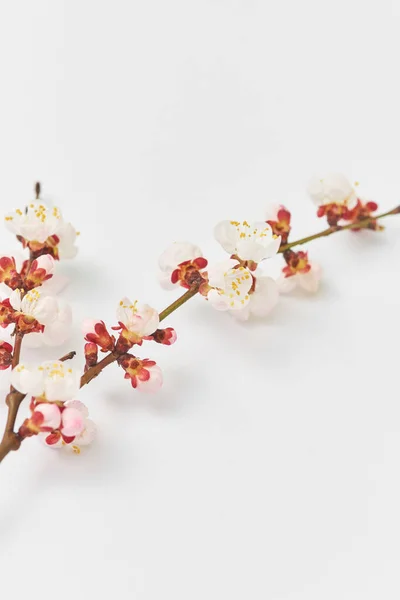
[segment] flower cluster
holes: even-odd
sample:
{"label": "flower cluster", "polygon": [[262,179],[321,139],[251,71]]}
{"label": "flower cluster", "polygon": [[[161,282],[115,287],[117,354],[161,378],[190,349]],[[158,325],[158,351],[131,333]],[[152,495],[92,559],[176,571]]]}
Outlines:
{"label": "flower cluster", "polygon": [[72,450],[76,453],[80,453],[80,447],[90,444],[94,437],[96,429],[94,424],[88,417],[88,410],[84,404],[74,399],[80,387],[80,379],[79,372],[72,368],[67,368],[62,361],[48,361],[37,367],[30,367],[22,363],[18,364],[11,374],[11,385],[22,394],[31,396],[30,408],[31,416],[23,422],[19,430],[19,435],[24,438],[36,435],[48,446],[53,448],[64,447]]}
{"label": "flower cluster", "polygon": [[[323,178],[313,178],[309,184],[308,191],[311,198],[318,207],[317,214],[318,217],[326,217],[328,222],[329,226],[334,227],[338,226],[339,222],[356,223],[368,220],[364,227],[374,230],[381,230],[384,228],[379,225],[372,215],[378,208],[377,203],[360,199],[355,188],[358,188],[358,182],[352,186],[345,176],[339,174],[330,174]],[[361,228],[352,228],[353,231],[357,231]]]}
{"label": "flower cluster", "polygon": [[173,344],[177,338],[175,330],[171,328],[159,329],[160,321],[158,311],[146,304],[141,304],[137,301],[132,302],[129,298],[124,297],[119,303],[116,314],[118,324],[110,328],[118,333],[117,337],[111,334],[107,329],[103,320],[85,320],[82,329],[86,341],[85,350],[86,363],[85,368],[86,372],[98,364],[98,350],[112,355],[125,372],[125,378],[130,379],[132,387],[145,392],[153,392],[160,388],[163,382],[161,369],[155,362],[148,359],[140,359],[129,352],[134,345],[141,346],[145,340],[169,346]]}
{"label": "flower cluster", "polygon": [[17,209],[5,216],[5,222],[8,229],[17,236],[24,248],[29,248],[32,257],[36,258],[44,254],[52,256],[55,260],[71,258],[75,257],[77,253],[77,248],[75,244],[77,233],[72,225],[63,219],[60,209],[56,207],[49,207],[37,199],[26,206],[22,209]]}
{"label": "flower cluster", "polygon": [[228,221],[219,222],[214,230],[215,238],[230,257],[208,267],[208,262],[202,255],[200,248],[187,242],[175,243],[162,254],[159,261],[161,275],[160,279],[164,287],[172,288],[177,285],[187,288],[196,287],[200,295],[204,296],[215,309],[228,312],[242,320],[247,320],[250,315],[265,316],[276,304],[278,297],[277,283],[271,278],[264,275],[259,268],[259,263],[274,256],[278,252],[281,242],[280,236],[276,234],[268,222]]}
{"label": "flower cluster", "polygon": [[[73,352],[61,359],[30,366],[20,361],[21,343],[56,345],[66,340],[70,332],[72,318],[70,308],[49,290],[58,259],[74,257],[77,251],[75,243],[77,233],[71,224],[64,221],[58,208],[48,206],[39,199],[40,188],[37,184],[37,199],[22,209],[18,209],[5,217],[6,225],[29,252],[29,258],[19,265],[13,256],[0,256],[0,284],[7,294],[0,302],[0,326],[5,329],[12,325],[10,340],[0,340],[0,371],[12,367],[10,392],[7,398],[9,416],[3,439],[0,443],[0,462],[10,450],[16,450],[24,439],[35,436],[41,439],[48,447],[72,449],[76,454],[94,439],[96,427],[88,417],[88,410],[76,397],[80,388],[90,382],[109,364],[114,363],[123,370],[124,376],[138,391],[151,392],[158,390],[164,381],[162,371],[154,360],[136,355],[145,341],[168,346],[174,344],[178,336],[172,327],[161,328],[159,323],[190,298],[197,295],[206,300],[209,306],[243,321],[252,317],[265,317],[277,304],[280,294],[298,287],[308,292],[318,291],[321,274],[320,266],[310,259],[307,249],[293,249],[311,240],[345,229],[382,229],[378,221],[382,216],[400,213],[400,207],[376,217],[377,203],[361,200],[352,185],[341,175],[330,175],[310,181],[309,194],[318,207],[317,216],[327,218],[329,228],[318,234],[295,241],[290,241],[293,223],[290,211],[283,205],[269,207],[264,221],[223,220],[214,229],[215,239],[226,254],[215,262],[210,262],[198,246],[189,242],[176,242],[164,251],[159,260],[160,282],[164,289],[184,288],[184,294],[161,313],[149,305],[124,297],[117,306],[115,322],[109,329],[103,320],[87,318],[82,325],[85,363],[81,370],[63,361],[72,358]],[[30,415],[15,432],[14,427],[19,405],[26,395],[30,398]],[[285,263],[278,278],[274,279],[263,268],[280,253]]]}

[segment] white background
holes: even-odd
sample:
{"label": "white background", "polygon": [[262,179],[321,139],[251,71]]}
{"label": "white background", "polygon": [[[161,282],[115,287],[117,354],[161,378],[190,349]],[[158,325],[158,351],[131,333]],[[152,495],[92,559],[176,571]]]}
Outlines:
{"label": "white background", "polygon": [[[171,348],[148,345],[139,354],[156,358],[164,370],[165,384],[160,395],[148,397],[135,392],[114,365],[81,393],[100,429],[97,443],[79,458],[51,451],[30,439],[0,467],[0,596],[69,598],[119,597],[140,600],[333,600],[398,599],[400,595],[400,399],[399,395],[400,275],[400,218],[392,217],[384,233],[340,234],[310,244],[310,256],[325,269],[321,291],[315,298],[300,294],[284,299],[266,322],[241,326],[196,298],[166,322],[178,331],[178,343]],[[63,295],[74,305],[75,337],[55,354],[82,347],[78,322],[87,315],[115,324],[114,309],[123,294],[149,302],[161,310],[177,296],[160,290],[156,278],[157,255],[173,240],[188,239],[201,245],[211,261],[225,256],[212,238],[212,225],[224,218],[262,219],[269,201],[283,202],[293,210],[293,239],[324,228],[304,191],[308,178],[316,172],[341,171],[361,182],[361,191],[387,210],[400,202],[400,90],[399,86],[400,4],[386,0],[180,0],[115,1],[3,0],[0,4],[0,201],[2,213],[28,201],[36,178],[81,232],[79,257],[60,268],[73,281]],[[1,253],[18,247],[11,235],[1,234]],[[3,373],[1,387],[5,390],[8,375]]]}

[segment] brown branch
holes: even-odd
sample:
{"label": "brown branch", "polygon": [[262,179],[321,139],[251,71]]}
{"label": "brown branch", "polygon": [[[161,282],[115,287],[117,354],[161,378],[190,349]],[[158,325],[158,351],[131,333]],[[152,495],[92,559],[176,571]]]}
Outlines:
{"label": "brown branch", "polygon": [[112,363],[116,361],[119,355],[112,352],[106,356],[98,363],[92,367],[89,368],[86,372],[81,378],[80,388],[89,383],[93,379],[98,376],[99,373],[107,366]]}
{"label": "brown branch", "polygon": [[58,359],[61,362],[65,362],[65,361],[73,359],[76,355],[76,351],[71,351],[62,357]]}
{"label": "brown branch", "polygon": [[[18,365],[20,358],[21,349],[24,333],[17,331],[15,333],[15,341],[11,367],[13,369]],[[12,389],[9,391],[13,391]]]}
{"label": "brown branch", "polygon": [[352,223],[345,225],[339,225],[332,227],[330,227],[316,234],[302,238],[293,242],[283,245],[279,249],[279,253],[282,253],[290,249],[295,246],[304,244],[319,238],[328,236],[334,233],[341,231],[354,229],[367,228],[370,223],[377,220],[391,215],[400,214],[400,206],[398,206],[393,209],[379,215],[373,216],[363,219],[358,222]]}

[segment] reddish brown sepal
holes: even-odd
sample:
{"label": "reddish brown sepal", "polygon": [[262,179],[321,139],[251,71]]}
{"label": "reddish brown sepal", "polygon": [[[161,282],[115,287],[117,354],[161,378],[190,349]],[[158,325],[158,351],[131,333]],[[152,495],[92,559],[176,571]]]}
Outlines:
{"label": "reddish brown sepal", "polygon": [[151,375],[148,368],[156,365],[156,362],[148,359],[139,359],[132,355],[128,354],[124,354],[118,358],[118,362],[121,367],[125,370],[125,379],[130,379],[132,387],[135,388],[138,386],[138,382],[145,382],[149,380]]}
{"label": "reddish brown sepal", "polygon": [[59,260],[59,255],[58,246],[60,239],[57,235],[53,235],[49,237],[42,243],[35,241],[28,241],[21,236],[17,236],[17,238],[20,242],[24,248],[29,248],[32,258],[36,259],[45,254],[51,255],[55,260]]}
{"label": "reddish brown sepal", "polygon": [[290,226],[291,218],[291,214],[284,206],[280,206],[280,207],[277,213],[277,220],[268,220],[266,221],[270,226],[272,228],[273,234],[281,237],[281,244],[286,244],[288,241],[289,234],[291,230],[291,224]]}
{"label": "reddish brown sepal", "polygon": [[12,257],[8,257],[4,256],[0,258],[0,282],[5,283],[9,287],[14,290],[22,286],[22,280],[21,275],[17,272],[16,268],[15,259]]}
{"label": "reddish brown sepal", "polygon": [[13,348],[12,345],[7,342],[3,341],[0,341],[0,370],[5,370],[11,365],[12,359]]}
{"label": "reddish brown sepal", "polygon": [[208,261],[203,257],[198,257],[198,258],[180,263],[171,275],[171,282],[175,284],[177,283],[186,289],[191,289],[195,285],[200,286],[205,280],[200,271],[206,268]]}
{"label": "reddish brown sepal", "polygon": [[[32,263],[30,267],[29,271],[25,276],[24,286],[26,290],[30,290],[41,285],[46,281],[50,279],[53,275],[48,273],[44,268],[38,268],[38,263],[36,258]],[[27,271],[27,267],[24,262],[23,270]]]}
{"label": "reddish brown sepal", "polygon": [[86,360],[85,367],[85,372],[91,367],[95,366],[97,364],[98,360],[98,346],[93,342],[89,342],[85,344],[84,348],[85,360]]}
{"label": "reddish brown sepal", "polygon": [[85,340],[92,343],[97,344],[103,352],[113,351],[115,344],[115,336],[110,335],[103,321],[98,321],[94,327],[94,332],[89,333],[85,336]]}
{"label": "reddish brown sepal", "polygon": [[17,314],[12,307],[8,298],[0,302],[0,326],[5,328],[9,325],[14,322],[15,316]]}
{"label": "reddish brown sepal", "polygon": [[339,220],[349,220],[351,212],[346,206],[342,204],[331,203],[319,206],[317,212],[317,216],[321,218],[322,217],[326,216],[329,226],[333,227],[337,227]]}
{"label": "reddish brown sepal", "polygon": [[308,253],[303,251],[295,252],[291,250],[286,250],[283,254],[285,260],[288,265],[282,269],[282,271],[285,277],[290,277],[299,273],[304,274],[310,271],[311,267],[308,260]]}
{"label": "reddish brown sepal", "polygon": [[380,231],[385,228],[379,224],[377,220],[373,218],[372,213],[378,210],[378,204],[372,201],[364,203],[359,199],[355,208],[350,211],[349,216],[349,220],[354,223],[362,221],[366,219],[371,219],[368,224],[368,225],[361,228],[352,228],[352,231],[358,231],[365,228],[370,229],[376,231]]}

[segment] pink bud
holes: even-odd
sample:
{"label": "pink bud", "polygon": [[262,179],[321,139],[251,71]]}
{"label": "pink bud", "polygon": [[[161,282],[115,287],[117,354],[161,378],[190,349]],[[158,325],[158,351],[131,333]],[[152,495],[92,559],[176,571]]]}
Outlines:
{"label": "pink bud", "polygon": [[84,427],[84,418],[82,414],[78,409],[74,408],[65,408],[62,413],[62,423],[61,432],[64,436],[71,437],[79,435],[83,431]]}

